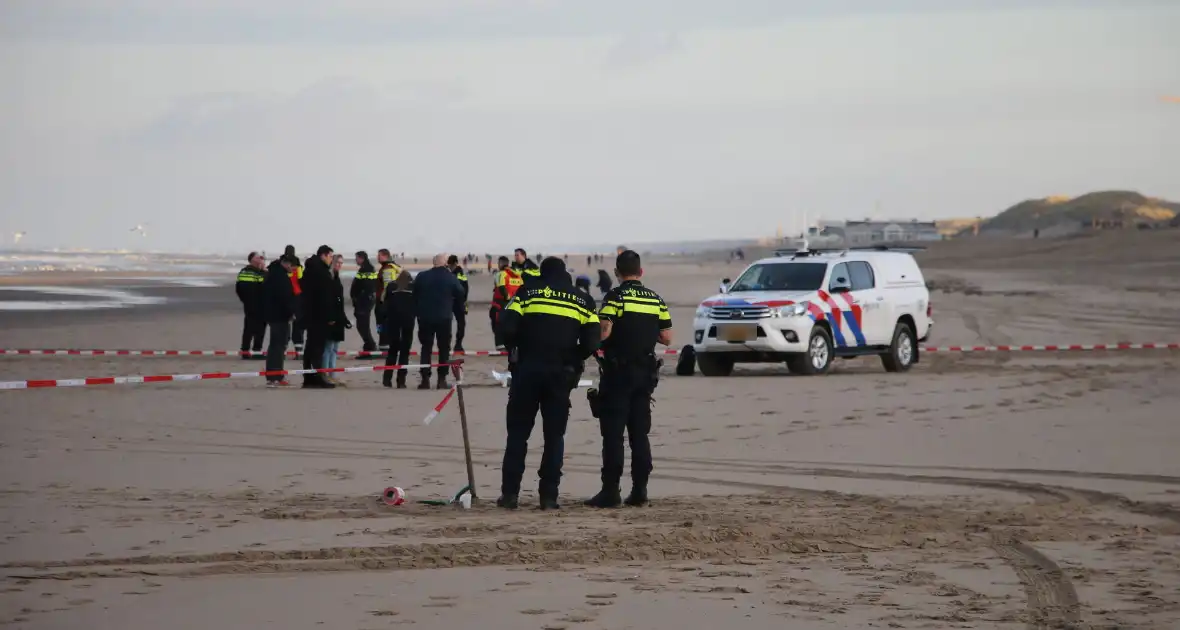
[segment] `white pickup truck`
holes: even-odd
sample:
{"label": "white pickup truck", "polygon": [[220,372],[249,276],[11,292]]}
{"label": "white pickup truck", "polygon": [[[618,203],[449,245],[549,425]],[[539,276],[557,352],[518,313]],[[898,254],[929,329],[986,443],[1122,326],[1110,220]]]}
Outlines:
{"label": "white pickup truck", "polygon": [[922,272],[909,250],[878,248],[831,251],[807,250],[788,252],[754,262],[733,282],[722,281],[723,292],[700,303],[693,320],[693,348],[696,364],[704,376],[728,376],[736,363],[785,362],[793,374],[820,374],[828,372],[835,357],[880,355],[886,371],[903,372],[919,361],[919,342],[927,340],[932,326],[932,308]]}

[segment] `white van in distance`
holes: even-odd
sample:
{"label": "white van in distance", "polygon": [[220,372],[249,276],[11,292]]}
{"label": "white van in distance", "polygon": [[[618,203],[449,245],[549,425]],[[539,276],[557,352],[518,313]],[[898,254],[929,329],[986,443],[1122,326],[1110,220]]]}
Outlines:
{"label": "white van in distance", "polygon": [[785,362],[793,374],[826,374],[835,357],[880,355],[886,371],[903,372],[919,361],[919,342],[927,340],[932,326],[932,308],[924,278],[910,249],[871,248],[825,251],[776,252],[777,256],[755,261],[732,283],[723,282],[723,292],[700,303],[693,322],[693,348],[697,365],[704,376],[728,376],[736,363]]}

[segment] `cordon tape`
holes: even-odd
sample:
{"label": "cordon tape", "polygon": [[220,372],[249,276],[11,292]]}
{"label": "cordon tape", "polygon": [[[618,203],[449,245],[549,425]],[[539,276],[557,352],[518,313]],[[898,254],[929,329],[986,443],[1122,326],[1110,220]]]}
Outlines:
{"label": "cordon tape", "polygon": [[[1106,344],[1079,344],[960,346],[928,346],[920,348],[922,352],[935,353],[1012,352],[1108,351],[1123,350],[1180,350],[1180,343],[1110,343]],[[175,350],[75,349],[0,349],[0,356],[134,356],[138,357],[151,356],[174,357],[197,356],[237,357],[248,356],[265,356],[266,352],[247,352],[227,350]],[[505,356],[507,352],[493,350],[454,352],[449,354],[453,357],[490,356]],[[340,357],[367,358],[383,358],[387,353],[360,351],[341,351],[336,354]],[[665,355],[679,355],[681,350],[669,349],[656,352]],[[297,353],[288,351],[286,357],[296,357]],[[420,356],[418,351],[410,351],[409,356]],[[440,353],[434,352],[435,357]]]}
{"label": "cordon tape", "polygon": [[297,375],[370,372],[405,369],[433,368],[454,365],[447,363],[434,363],[381,366],[362,366],[354,367],[247,372],[214,372],[189,374],[134,376],[96,377],[69,379],[25,380],[21,381],[0,381],[0,390],[73,387],[100,385],[198,381],[275,376],[293,376]]}

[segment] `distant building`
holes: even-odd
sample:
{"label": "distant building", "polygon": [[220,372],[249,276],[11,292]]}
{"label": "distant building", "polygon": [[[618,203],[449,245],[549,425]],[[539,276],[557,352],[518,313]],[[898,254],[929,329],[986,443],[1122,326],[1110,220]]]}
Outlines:
{"label": "distant building", "polygon": [[934,221],[919,221],[915,219],[908,221],[878,221],[868,219],[860,221],[847,221],[843,228],[845,244],[849,246],[860,246],[894,242],[937,241],[943,237]]}

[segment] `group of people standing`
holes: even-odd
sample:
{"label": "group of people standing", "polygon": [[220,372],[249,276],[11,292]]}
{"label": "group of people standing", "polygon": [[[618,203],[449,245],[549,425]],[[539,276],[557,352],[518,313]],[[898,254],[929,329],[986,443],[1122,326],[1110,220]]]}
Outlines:
{"label": "group of people standing", "polygon": [[[340,275],[344,257],[325,244],[314,255],[301,262],[290,244],[282,256],[267,265],[262,254],[250,252],[247,265],[239,272],[235,289],[243,305],[244,317],[241,348],[243,359],[266,359],[266,372],[283,372],[287,347],[291,342],[305,369],[335,368],[341,342],[353,323],[346,314],[343,284]],[[364,352],[387,355],[386,365],[408,365],[415,327],[423,347],[421,363],[429,365],[435,344],[439,349],[439,364],[448,363],[452,338],[451,319],[457,320],[456,351],[462,351],[469,284],[456,256],[436,255],[431,269],[415,277],[394,262],[388,249],[380,249],[376,268],[363,250],[354,254],[358,269],[349,291],[358,330],[364,344]],[[329,389],[344,385],[325,373],[304,374],[303,387]],[[287,387],[291,383],[281,375],[267,376],[269,387]],[[437,367],[437,387],[445,390],[448,367]],[[421,389],[430,389],[430,366],[423,367]],[[406,386],[407,368],[396,371],[398,389]],[[394,370],[386,370],[382,383],[387,387],[393,387]],[[267,327],[272,332],[265,356],[261,351]],[[376,315],[378,337],[375,341],[371,326]]]}

